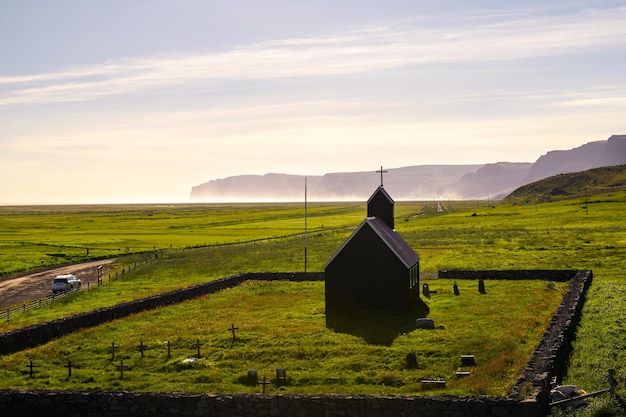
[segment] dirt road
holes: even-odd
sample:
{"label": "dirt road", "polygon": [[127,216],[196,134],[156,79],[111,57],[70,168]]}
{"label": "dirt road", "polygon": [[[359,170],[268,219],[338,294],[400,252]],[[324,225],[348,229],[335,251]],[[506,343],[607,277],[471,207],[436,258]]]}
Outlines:
{"label": "dirt road", "polygon": [[105,277],[110,269],[110,264],[115,259],[107,259],[66,266],[53,269],[0,280],[0,309],[45,297],[51,294],[51,285],[53,280],[56,275],[67,274],[73,274],[81,279],[83,287],[86,288],[87,284],[93,285],[97,285],[97,267],[102,264],[102,276]]}

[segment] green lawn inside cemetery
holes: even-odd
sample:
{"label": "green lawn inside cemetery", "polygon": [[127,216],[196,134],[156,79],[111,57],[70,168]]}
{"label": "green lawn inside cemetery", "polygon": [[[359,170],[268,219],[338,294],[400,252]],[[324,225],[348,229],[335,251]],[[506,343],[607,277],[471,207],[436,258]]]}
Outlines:
{"label": "green lawn inside cemetery", "polygon": [[[506,395],[528,359],[560,299],[566,283],[488,281],[486,294],[479,294],[476,281],[458,281],[461,296],[455,296],[452,290],[453,280],[431,281],[431,288],[438,292],[427,299],[419,312],[429,311],[437,326],[436,330],[415,330],[416,312],[347,315],[329,329],[324,318],[324,282],[285,282],[249,281],[236,288],[170,307],[142,313],[63,337],[43,346],[0,358],[0,386],[39,389],[55,388],[69,390],[87,389],[229,393],[263,391],[259,384],[246,384],[247,370],[256,370],[260,379],[267,377],[266,393],[328,393],[393,395],[433,393],[422,388],[421,380],[447,380],[446,393]],[[461,367],[461,355],[475,354],[476,367]],[[283,386],[276,383],[276,368],[286,369],[287,380]],[[418,369],[407,369],[406,355],[416,353]],[[455,377],[458,370],[472,371],[468,378]],[[27,365],[32,360],[37,366],[31,378]],[[75,365],[70,378],[67,366],[69,361]],[[122,380],[121,359],[126,367]],[[110,349],[113,343],[116,347],[114,357]],[[139,346],[144,346],[143,358]]]}
{"label": "green lawn inside cemetery", "polygon": [[[565,285],[541,281],[487,281],[487,294],[479,294],[476,281],[457,281],[462,295],[453,296],[452,281],[432,279],[438,269],[593,269],[594,275],[566,380],[590,391],[606,388],[606,371],[615,368],[619,380],[625,378],[625,324],[620,314],[626,303],[626,225],[623,221],[626,195],[613,193],[549,203],[512,205],[483,201],[439,202],[446,211],[436,212],[436,202],[396,202],[396,228],[421,257],[422,280],[438,293],[423,299],[422,311],[403,314],[361,314],[327,328],[324,313],[323,283],[249,282],[241,287],[82,331],[33,349],[0,357],[0,385],[4,388],[87,389],[212,392],[261,392],[261,385],[245,385],[247,369],[257,369],[259,377],[274,382],[276,368],[285,368],[288,379],[286,385],[267,384],[267,392],[417,395],[434,393],[506,395],[525,365],[561,298]],[[163,256],[120,279],[88,292],[84,291],[54,305],[1,324],[2,331],[126,301],[241,272],[304,270],[303,206],[299,204],[270,205],[214,205],[99,207],[40,208],[23,211],[1,208],[0,265],[4,274],[40,267],[41,253],[76,253],[76,259],[87,256],[117,256],[128,251],[163,249]],[[308,208],[307,271],[321,271],[325,262],[365,217],[365,203],[315,203]],[[462,354],[475,354],[477,364],[468,378],[455,378]],[[413,325],[416,315],[425,310],[435,321],[435,331],[416,330]],[[424,391],[420,383],[421,379],[446,379],[446,390]],[[406,355],[415,352],[419,369],[406,370]],[[199,361],[184,361],[197,355],[195,343],[201,341]],[[37,365],[31,379],[27,365],[31,358]],[[70,360],[77,365],[70,378],[66,366]],[[228,329],[233,323],[238,328],[234,342]],[[125,360],[125,375],[120,379],[120,358]],[[10,258],[19,253],[23,262],[13,264]],[[143,358],[137,347],[143,342],[147,346]],[[55,263],[61,256],[47,256],[46,262]],[[113,360],[111,342],[119,346]],[[171,343],[171,356],[167,358],[166,341]]]}

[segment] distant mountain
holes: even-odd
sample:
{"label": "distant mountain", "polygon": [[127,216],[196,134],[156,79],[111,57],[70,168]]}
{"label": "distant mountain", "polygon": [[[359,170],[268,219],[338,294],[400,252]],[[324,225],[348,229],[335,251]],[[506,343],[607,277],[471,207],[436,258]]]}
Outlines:
{"label": "distant mountain", "polygon": [[[591,142],[574,149],[552,151],[542,156],[534,163],[513,163],[505,162],[477,165],[423,165],[386,169],[384,176],[384,186],[395,200],[464,199],[484,198],[500,199],[522,185],[558,174],[583,171],[599,167],[626,164],[626,135],[615,135],[604,141]],[[274,173],[262,175],[243,175],[214,180],[192,187],[190,198],[195,201],[299,201],[304,199],[304,176]],[[380,178],[373,170],[365,172],[328,173],[322,176],[307,176],[307,195],[310,200],[366,200],[380,182]]]}
{"label": "distant mountain", "polygon": [[465,174],[454,186],[460,196],[464,199],[488,196],[494,199],[498,199],[512,191],[521,183],[527,175],[533,164],[529,163],[508,163],[503,162],[494,164],[488,164],[481,167],[474,173]]}
{"label": "distant mountain", "polygon": [[606,141],[601,141],[591,142],[571,150],[564,151],[560,150],[551,151],[539,158],[533,165],[523,183],[527,184],[545,178],[559,174],[584,171],[599,167],[620,165],[626,163],[626,135],[613,135]]}

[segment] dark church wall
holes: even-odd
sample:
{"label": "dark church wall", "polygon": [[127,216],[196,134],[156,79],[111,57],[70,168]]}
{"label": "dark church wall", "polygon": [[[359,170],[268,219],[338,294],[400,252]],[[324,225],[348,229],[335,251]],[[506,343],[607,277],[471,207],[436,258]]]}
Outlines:
{"label": "dark church wall", "polygon": [[[408,309],[411,305],[410,293],[408,288],[410,280],[409,271],[388,247],[369,226],[365,225],[351,240],[326,268],[326,282],[325,286],[327,311],[384,310],[399,310]],[[415,299],[417,303],[417,293],[414,291]]]}

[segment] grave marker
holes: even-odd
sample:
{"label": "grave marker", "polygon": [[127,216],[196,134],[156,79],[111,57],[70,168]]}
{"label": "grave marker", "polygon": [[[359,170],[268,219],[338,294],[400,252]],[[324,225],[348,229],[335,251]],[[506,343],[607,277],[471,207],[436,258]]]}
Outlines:
{"label": "grave marker", "polygon": [[38,366],[34,364],[32,359],[31,358],[28,365],[25,365],[30,369],[29,372],[30,378],[34,377],[33,376],[33,368],[39,367]]}
{"label": "grave marker", "polygon": [[418,367],[417,358],[415,353],[410,353],[406,355],[407,364],[407,368],[410,369],[417,369]]}
{"label": "grave marker", "polygon": [[430,295],[429,285],[426,283],[424,283],[422,289],[422,294],[426,297],[428,298]]}
{"label": "grave marker", "polygon": [[[609,384],[609,391],[611,396],[614,396],[614,391],[617,384],[617,382],[615,378],[615,371],[614,369],[610,369],[609,368],[607,377]],[[626,379],[625,382],[626,384]]]}
{"label": "grave marker", "polygon": [[198,338],[195,345],[197,350],[197,357],[199,358],[201,357],[200,348],[200,347],[204,344],[200,342]]}
{"label": "grave marker", "polygon": [[478,281],[478,287],[479,293],[484,294],[486,294],[485,285],[483,278]]}
{"label": "grave marker", "polygon": [[71,360],[68,360],[68,364],[63,367],[69,368],[68,369],[68,378],[72,376],[72,365]]}
{"label": "grave marker", "polygon": [[111,356],[111,360],[112,362],[115,358],[115,350],[119,348],[117,345],[116,347],[114,342],[113,341],[110,347],[109,347],[111,351],[112,357]]}
{"label": "grave marker", "polygon": [[421,380],[422,387],[425,388],[442,388],[446,386],[446,381],[444,380]]}
{"label": "grave marker", "polygon": [[144,350],[148,347],[143,344],[143,341],[140,341],[140,344],[138,348],[141,354],[142,359],[144,356]]}
{"label": "grave marker", "polygon": [[435,325],[433,320],[429,318],[420,318],[416,319],[416,328],[421,329],[435,329]]}
{"label": "grave marker", "polygon": [[453,288],[454,294],[458,296],[459,295],[460,295],[459,289],[457,284],[455,283],[454,282]]}
{"label": "grave marker", "polygon": [[272,383],[270,381],[266,381],[266,377],[264,376],[262,381],[258,383],[262,385],[262,392],[264,395],[266,386],[267,385]]}
{"label": "grave marker", "polygon": [[475,359],[474,355],[462,355],[461,358],[461,366],[475,366]]}
{"label": "grave marker", "polygon": [[257,385],[258,383],[258,374],[257,370],[248,370],[246,380],[246,384],[250,386]]}
{"label": "grave marker", "polygon": [[234,322],[228,330],[232,332],[232,339],[231,346],[232,348],[236,339],[236,333],[235,333],[239,328],[234,326]]}
{"label": "grave marker", "polygon": [[122,359],[120,359],[120,365],[117,366],[117,367],[120,371],[120,380],[123,379],[124,375],[124,369],[129,367],[125,365],[124,364],[124,360]]}
{"label": "grave marker", "polygon": [[277,382],[279,385],[286,382],[286,369],[284,368],[277,368],[276,370],[277,378]]}

